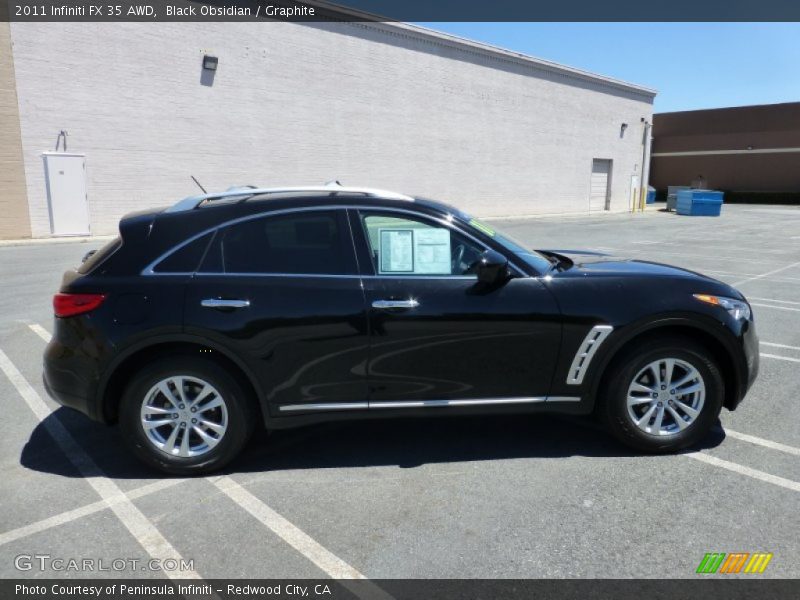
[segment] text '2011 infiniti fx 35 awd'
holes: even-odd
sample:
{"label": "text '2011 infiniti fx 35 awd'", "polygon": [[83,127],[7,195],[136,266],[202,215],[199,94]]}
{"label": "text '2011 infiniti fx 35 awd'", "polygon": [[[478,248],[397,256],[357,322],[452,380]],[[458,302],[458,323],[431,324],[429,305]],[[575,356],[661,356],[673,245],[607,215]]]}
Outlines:
{"label": "text '2011 infiniti fx 35 awd'", "polygon": [[57,401],[103,423],[119,423],[124,440],[146,463],[173,474],[205,473],[222,467],[239,453],[257,423],[276,429],[335,419],[546,411],[599,416],[619,440],[644,452],[669,452],[688,446],[706,435],[723,406],[732,411],[740,403],[758,371],[758,344],[750,307],[739,291],[719,281],[674,266],[573,251],[531,250],[453,207],[392,192],[336,186],[269,189],[242,188],[184,199],[170,208],[128,215],[120,221],[120,236],[67,273],[54,299],[55,330],[44,356],[45,387]]}

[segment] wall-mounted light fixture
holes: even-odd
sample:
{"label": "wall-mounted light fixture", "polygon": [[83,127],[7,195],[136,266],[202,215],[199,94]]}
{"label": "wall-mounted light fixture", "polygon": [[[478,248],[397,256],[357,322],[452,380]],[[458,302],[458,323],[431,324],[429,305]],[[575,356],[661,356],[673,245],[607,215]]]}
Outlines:
{"label": "wall-mounted light fixture", "polygon": [[210,55],[204,55],[202,65],[203,69],[211,71],[216,71],[218,66],[218,57]]}
{"label": "wall-mounted light fixture", "polygon": [[624,137],[626,129],[628,128],[628,124],[624,122],[623,122],[620,127],[620,130],[619,137],[622,138]]}

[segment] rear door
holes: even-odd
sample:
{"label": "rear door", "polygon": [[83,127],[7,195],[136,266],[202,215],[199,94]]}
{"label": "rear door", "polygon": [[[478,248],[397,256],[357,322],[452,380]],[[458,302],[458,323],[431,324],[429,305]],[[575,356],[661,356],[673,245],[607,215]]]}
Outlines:
{"label": "rear door", "polygon": [[559,349],[561,329],[559,312],[553,296],[536,277],[517,277],[494,289],[481,288],[471,267],[486,246],[446,221],[408,212],[385,210],[351,211],[351,219],[363,272],[369,318],[371,347],[367,373],[370,390],[370,408],[394,408],[449,405],[534,403],[543,402],[549,391]]}
{"label": "rear door", "polygon": [[357,270],[352,239],[344,209],[295,210],[249,218],[222,228],[217,233],[198,272],[189,284],[185,304],[185,332],[208,338],[234,351],[257,377],[264,398],[272,415],[285,415],[366,406],[367,397],[364,367],[369,351],[364,296]]}

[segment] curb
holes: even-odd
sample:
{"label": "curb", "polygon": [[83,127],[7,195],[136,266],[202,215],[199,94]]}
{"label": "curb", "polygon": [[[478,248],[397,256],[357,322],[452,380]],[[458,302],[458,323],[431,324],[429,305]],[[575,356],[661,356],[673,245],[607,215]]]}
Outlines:
{"label": "curb", "polygon": [[75,243],[104,242],[115,238],[117,235],[100,235],[96,236],[55,237],[47,238],[14,239],[4,240],[0,240],[0,248],[5,247],[40,245],[47,245]]}

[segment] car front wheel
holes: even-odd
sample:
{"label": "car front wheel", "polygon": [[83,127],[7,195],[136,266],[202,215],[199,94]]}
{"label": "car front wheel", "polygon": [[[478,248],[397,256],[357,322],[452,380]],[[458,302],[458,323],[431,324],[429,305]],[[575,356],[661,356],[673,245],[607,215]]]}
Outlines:
{"label": "car front wheel", "polygon": [[694,444],[706,435],[719,416],[724,396],[724,384],[718,367],[712,355],[706,348],[688,339],[672,338],[641,344],[631,349],[612,366],[602,408],[612,433],[625,444],[642,451],[658,453],[675,451]]}
{"label": "car front wheel", "polygon": [[255,421],[251,400],[236,379],[218,365],[206,359],[182,357],[160,361],[142,370],[133,378],[123,397],[120,412],[120,425],[124,439],[138,457],[148,464],[167,473],[184,475],[203,474],[220,469],[239,453],[249,438]]}

